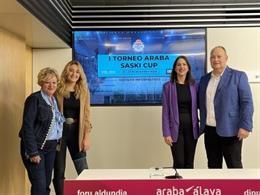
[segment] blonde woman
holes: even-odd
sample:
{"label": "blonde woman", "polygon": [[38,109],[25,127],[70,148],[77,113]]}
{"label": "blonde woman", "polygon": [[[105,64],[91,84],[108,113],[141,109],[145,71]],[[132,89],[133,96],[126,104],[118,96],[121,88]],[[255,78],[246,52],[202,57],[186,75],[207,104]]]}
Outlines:
{"label": "blonde woman", "polygon": [[26,169],[27,170],[29,179],[31,183],[31,195],[46,195],[50,193],[50,189],[49,186],[51,182],[52,170],[53,170],[56,151],[56,148],[62,135],[63,126],[64,119],[58,109],[57,103],[54,94],[57,88],[57,84],[59,77],[55,69],[49,68],[43,68],[38,75],[38,83],[41,87],[41,90],[31,94],[25,101],[22,126],[18,136],[21,138],[21,156]]}
{"label": "blonde woman", "polygon": [[57,195],[63,195],[63,187],[66,163],[66,149],[68,148],[75,167],[78,174],[80,174],[82,170],[88,168],[86,157],[86,151],[90,148],[89,135],[91,129],[91,125],[89,120],[90,102],[90,97],[88,89],[85,75],[81,65],[78,61],[74,61],[74,60],[67,63],[61,75],[61,80],[57,92],[57,98],[59,107],[65,118],[65,124],[64,122],[62,141],[60,151],[57,152],[55,161],[54,174],[53,184]]}

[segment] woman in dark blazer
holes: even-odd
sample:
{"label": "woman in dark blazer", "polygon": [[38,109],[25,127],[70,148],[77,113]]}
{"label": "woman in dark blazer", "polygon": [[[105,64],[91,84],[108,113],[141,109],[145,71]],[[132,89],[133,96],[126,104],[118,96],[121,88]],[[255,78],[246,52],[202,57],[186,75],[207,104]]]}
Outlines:
{"label": "woman in dark blazer", "polygon": [[171,76],[171,80],[164,84],[163,88],[162,113],[162,122],[163,134],[165,143],[171,147],[171,149],[173,160],[173,168],[194,168],[194,156],[198,137],[199,137],[198,119],[197,106],[197,86],[192,76],[191,72],[191,68],[187,58],[184,56],[178,56],[173,65]]}
{"label": "woman in dark blazer", "polygon": [[40,91],[32,93],[25,101],[22,126],[18,136],[21,138],[21,145],[20,150],[22,159],[25,167],[28,173],[28,176],[31,183],[31,195],[50,195],[50,186],[56,151],[56,148],[62,135],[64,118],[60,112],[59,113],[57,102],[54,96],[54,94],[57,88],[57,83],[59,79],[58,73],[53,69],[48,67],[41,70],[38,75],[38,83],[41,87]]}

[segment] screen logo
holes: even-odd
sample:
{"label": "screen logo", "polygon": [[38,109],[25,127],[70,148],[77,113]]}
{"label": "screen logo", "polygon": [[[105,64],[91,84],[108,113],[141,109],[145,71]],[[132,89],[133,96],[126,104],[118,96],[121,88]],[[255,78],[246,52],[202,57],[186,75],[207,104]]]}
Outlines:
{"label": "screen logo", "polygon": [[144,45],[141,39],[140,38],[136,39],[137,40],[133,43],[132,47],[134,51],[138,52],[142,52],[144,49]]}

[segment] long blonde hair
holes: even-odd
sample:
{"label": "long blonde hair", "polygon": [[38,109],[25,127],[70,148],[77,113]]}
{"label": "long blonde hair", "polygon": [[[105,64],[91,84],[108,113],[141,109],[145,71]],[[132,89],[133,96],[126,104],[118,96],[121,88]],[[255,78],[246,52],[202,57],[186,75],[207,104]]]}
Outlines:
{"label": "long blonde hair", "polygon": [[75,65],[78,67],[80,76],[74,88],[75,90],[75,96],[77,100],[80,96],[80,94],[88,94],[88,87],[86,77],[81,64],[77,61],[75,60],[71,60],[73,61],[68,62],[64,68],[61,75],[60,82],[58,86],[58,94],[62,95],[64,97],[70,98],[70,91],[68,90],[66,85],[68,81],[67,81],[69,69],[71,65]]}

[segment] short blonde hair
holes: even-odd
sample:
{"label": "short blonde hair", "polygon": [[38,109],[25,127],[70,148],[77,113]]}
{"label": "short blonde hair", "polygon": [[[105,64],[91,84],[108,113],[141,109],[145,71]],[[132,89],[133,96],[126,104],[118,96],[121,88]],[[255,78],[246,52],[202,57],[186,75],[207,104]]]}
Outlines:
{"label": "short blonde hair", "polygon": [[38,74],[37,79],[38,77],[38,85],[42,86],[44,82],[45,82],[51,78],[55,77],[57,78],[57,82],[59,82],[59,76],[58,72],[53,68],[48,67],[41,69],[39,73]]}

